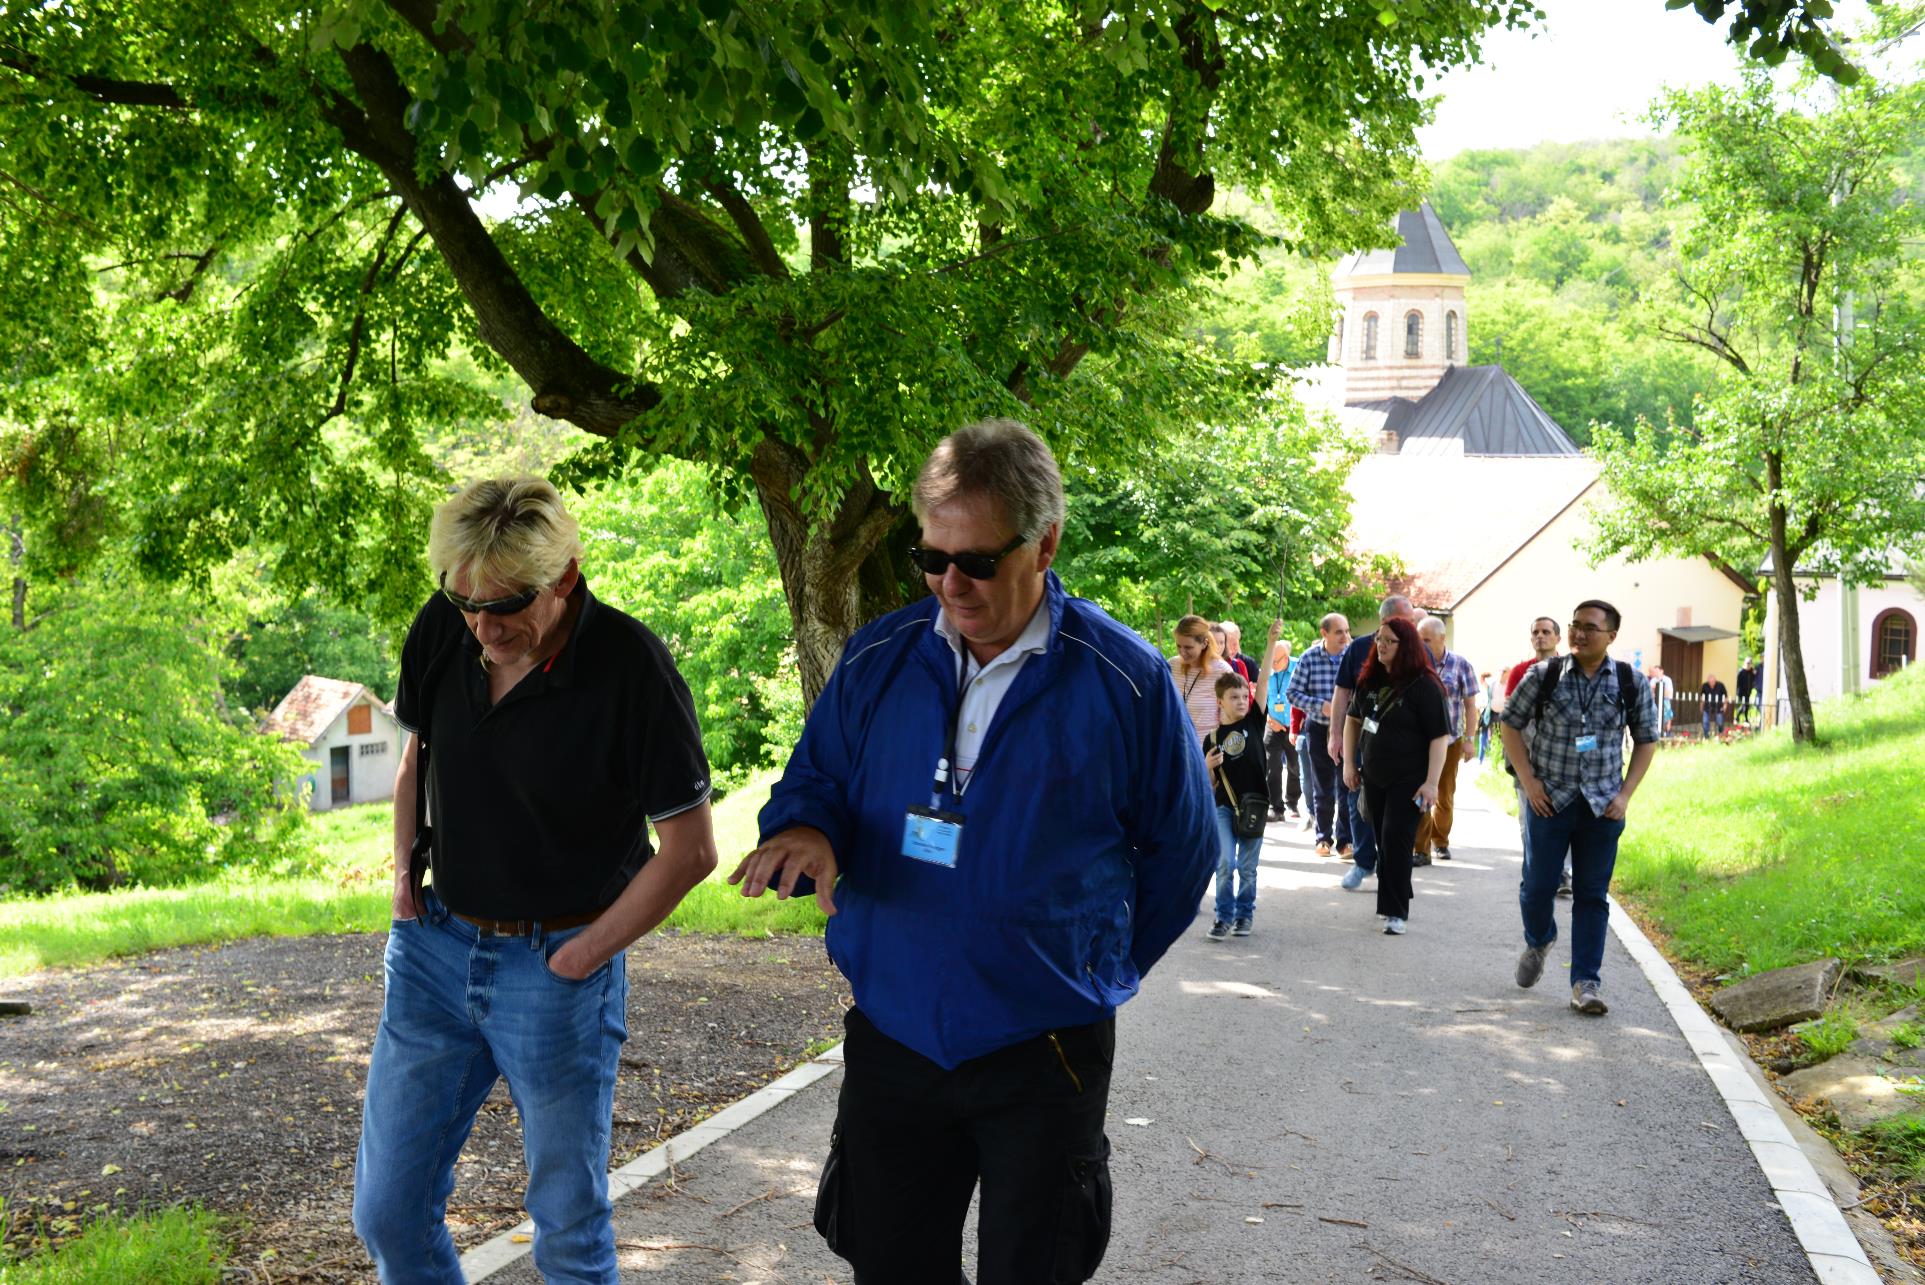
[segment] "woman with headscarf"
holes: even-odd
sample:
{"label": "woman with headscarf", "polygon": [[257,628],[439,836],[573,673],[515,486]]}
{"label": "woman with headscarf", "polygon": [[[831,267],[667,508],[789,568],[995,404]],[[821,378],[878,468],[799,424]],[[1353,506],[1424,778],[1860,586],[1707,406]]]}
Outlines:
{"label": "woman with headscarf", "polygon": [[1172,677],[1188,711],[1199,741],[1218,727],[1220,718],[1214,684],[1218,675],[1235,672],[1223,658],[1208,621],[1198,615],[1185,615],[1176,626],[1177,655],[1170,659]]}
{"label": "woman with headscarf", "polygon": [[1411,873],[1415,837],[1422,815],[1435,805],[1444,758],[1452,739],[1445,691],[1414,624],[1395,617],[1383,622],[1360,671],[1357,689],[1343,729],[1343,769],[1346,788],[1362,790],[1361,803],[1377,838],[1378,914],[1386,919],[1385,933],[1400,936],[1406,929],[1412,896]]}

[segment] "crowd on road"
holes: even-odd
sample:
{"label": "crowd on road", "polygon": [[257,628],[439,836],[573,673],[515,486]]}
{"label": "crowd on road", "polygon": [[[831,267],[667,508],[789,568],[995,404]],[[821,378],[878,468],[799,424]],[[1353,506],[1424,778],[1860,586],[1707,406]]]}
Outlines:
{"label": "crowd on road", "polygon": [[[1661,729],[1649,678],[1607,655],[1620,618],[1608,602],[1578,603],[1562,655],[1555,617],[1533,624],[1532,657],[1498,685],[1450,649],[1447,623],[1393,594],[1366,635],[1332,612],[1296,657],[1274,621],[1259,665],[1235,624],[1185,617],[1171,658],[1064,585],[1052,569],[1066,518],[1060,471],[1045,442],[1020,422],[987,419],[942,439],[909,492],[921,537],[909,553],[930,594],[855,631],[829,674],[760,819],[760,842],[728,877],[746,895],[813,896],[827,917],[826,949],[850,986],[841,1092],[817,1191],[814,1228],[864,1283],[956,1281],[968,1209],[979,1192],[977,1278],[987,1285],[1088,1280],[1110,1240],[1111,1179],[1105,1122],[1119,1008],[1193,921],[1214,874],[1213,938],[1251,934],[1265,827],[1294,817],[1315,830],[1317,852],[1347,859],[1346,889],[1373,878],[1386,933],[1407,932],[1415,869],[1449,857],[1458,765],[1487,750],[1494,725],[1516,776],[1525,846],[1517,984],[1534,985],[1557,934],[1555,891],[1572,889],[1572,1006],[1604,1014],[1598,974],[1615,842]],[[506,1077],[524,1130],[536,1267],[549,1279],[619,1280],[606,1170],[627,983],[623,953],[716,866],[708,773],[692,698],[660,638],[589,591],[575,519],[542,478],[480,480],[435,511],[427,558],[439,585],[406,637],[395,713],[410,733],[395,784],[393,921],[355,1174],[354,1222],[385,1282],[461,1279],[444,1215],[463,1141],[495,1082]]]}
{"label": "crowd on road", "polygon": [[[1348,862],[1340,883],[1351,891],[1376,878],[1376,912],[1388,936],[1409,932],[1414,871],[1449,859],[1459,764],[1489,758],[1492,728],[1498,729],[1504,767],[1515,777],[1526,870],[1519,889],[1524,950],[1515,969],[1518,985],[1535,985],[1556,934],[1553,907],[1559,897],[1572,900],[1572,1007],[1591,1016],[1606,1013],[1600,977],[1609,880],[1626,810],[1670,718],[1673,689],[1659,667],[1645,674],[1607,654],[1622,621],[1611,603],[1591,599],[1577,605],[1566,632],[1556,616],[1539,616],[1528,625],[1529,655],[1494,675],[1448,647],[1447,623],[1399,593],[1382,600],[1376,630],[1359,638],[1342,612],[1323,615],[1316,638],[1295,656],[1280,619],[1271,624],[1263,667],[1241,651],[1239,625],[1187,616],[1177,625],[1177,654],[1168,660],[1212,782],[1219,840],[1212,940],[1253,933],[1259,856],[1267,822],[1297,823],[1314,833],[1316,854]],[[1706,683],[1705,719],[1723,719],[1723,688],[1713,676]],[[1756,673],[1747,662],[1739,689],[1756,692]]]}

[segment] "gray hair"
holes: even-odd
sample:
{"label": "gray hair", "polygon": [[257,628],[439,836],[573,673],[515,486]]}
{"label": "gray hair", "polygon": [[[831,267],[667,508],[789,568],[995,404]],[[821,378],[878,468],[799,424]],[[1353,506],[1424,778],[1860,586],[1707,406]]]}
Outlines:
{"label": "gray hair", "polygon": [[429,565],[438,578],[468,574],[471,587],[486,583],[525,588],[545,587],[559,580],[572,560],[579,560],[583,552],[576,519],[568,513],[556,488],[540,476],[525,475],[477,480],[435,510],[430,526]]}
{"label": "gray hair", "polygon": [[1400,594],[1394,594],[1384,598],[1380,606],[1380,620],[1399,618],[1412,618],[1414,610],[1413,604],[1408,597]]}
{"label": "gray hair", "polygon": [[1447,628],[1441,617],[1427,616],[1418,623],[1417,628],[1420,636],[1429,636],[1434,634],[1440,638],[1446,634]]}
{"label": "gray hair", "polygon": [[961,496],[986,496],[998,502],[1005,518],[1028,543],[1036,540],[1065,517],[1066,507],[1059,468],[1049,448],[1034,431],[1016,420],[991,417],[966,426],[942,440],[926,459],[912,489],[912,508],[920,521],[934,509]]}

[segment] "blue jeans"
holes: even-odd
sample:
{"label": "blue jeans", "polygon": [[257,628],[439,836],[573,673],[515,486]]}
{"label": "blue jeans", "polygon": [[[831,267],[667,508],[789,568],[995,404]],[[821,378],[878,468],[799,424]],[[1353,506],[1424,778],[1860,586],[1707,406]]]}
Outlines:
{"label": "blue jeans", "polygon": [[1348,836],[1353,845],[1352,859],[1355,865],[1367,873],[1375,872],[1378,862],[1378,856],[1375,836],[1361,803],[1360,791],[1352,791],[1343,785],[1340,769],[1337,787],[1340,807],[1344,816],[1348,818]]}
{"label": "blue jeans", "polygon": [[1551,817],[1541,817],[1524,805],[1528,837],[1520,899],[1525,942],[1531,946],[1547,946],[1557,938],[1554,911],[1556,892],[1567,852],[1570,858],[1573,884],[1571,982],[1599,980],[1608,918],[1607,894],[1625,821],[1609,819],[1596,815],[1582,795]]}
{"label": "blue jeans", "polygon": [[1216,879],[1215,918],[1223,922],[1253,918],[1256,895],[1256,881],[1262,837],[1242,838],[1236,836],[1231,824],[1233,814],[1230,808],[1219,805],[1216,810],[1220,852]]}
{"label": "blue jeans", "polygon": [[425,916],[392,924],[385,957],[386,996],[370,1064],[355,1177],[353,1223],[385,1282],[459,1282],[458,1256],[445,1223],[445,1206],[454,1186],[454,1167],[477,1112],[499,1077],[506,1076],[522,1127],[529,1180],[525,1204],[536,1225],[534,1261],[548,1281],[618,1283],[607,1175],[615,1080],[625,1029],[626,973],[622,954],[579,982],[552,974],[547,959],[580,929],[518,937],[483,936],[424,890]]}
{"label": "blue jeans", "polygon": [[1705,709],[1701,715],[1701,736],[1708,738],[1712,735],[1714,724],[1718,734],[1722,735],[1724,728],[1724,715],[1722,710]]}

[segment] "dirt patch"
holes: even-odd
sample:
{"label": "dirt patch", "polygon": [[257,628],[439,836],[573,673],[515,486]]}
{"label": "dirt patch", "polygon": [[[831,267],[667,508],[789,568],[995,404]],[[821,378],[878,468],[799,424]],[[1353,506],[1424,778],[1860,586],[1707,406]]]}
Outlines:
{"label": "dirt patch", "polygon": [[[235,1265],[263,1281],[363,1281],[373,1273],[349,1225],[352,1175],[366,1070],[382,999],[383,933],[335,937],[251,940],[218,947],[169,950],[94,968],[51,972],[0,982],[0,998],[29,1000],[32,1016],[0,1019],[0,1191],[6,1199],[8,1247],[23,1250],[68,1236],[92,1213],[195,1202],[236,1220]],[[839,1034],[848,992],[815,938],[741,939],[669,934],[646,937],[628,952],[628,1032],[616,1095],[613,1163],[621,1164],[771,1080]],[[463,1250],[520,1221],[524,1176],[519,1129],[505,1086],[496,1085],[461,1156],[448,1223]]]}

